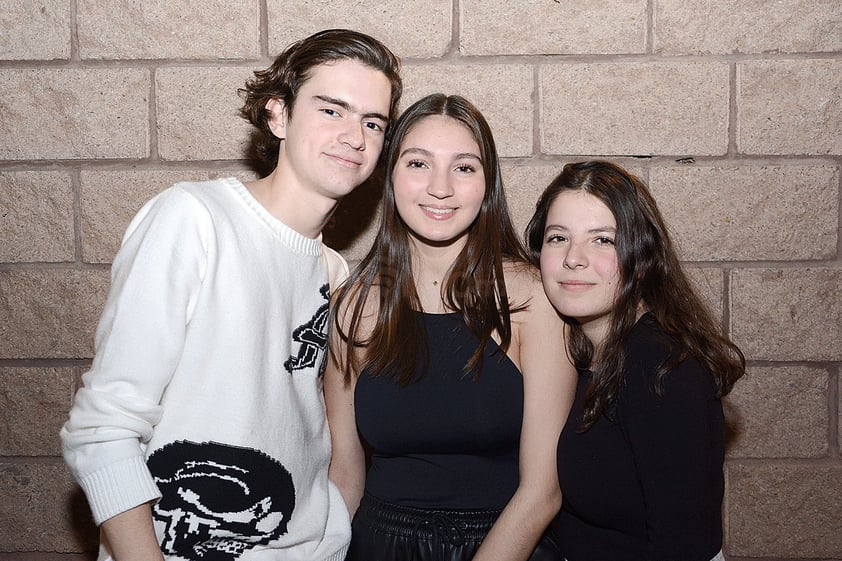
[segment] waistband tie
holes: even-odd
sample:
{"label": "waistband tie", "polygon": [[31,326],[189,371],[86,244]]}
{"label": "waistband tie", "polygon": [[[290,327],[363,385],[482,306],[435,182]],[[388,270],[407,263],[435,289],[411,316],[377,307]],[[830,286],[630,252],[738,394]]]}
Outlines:
{"label": "waistband tie", "polygon": [[429,532],[432,538],[433,545],[438,559],[442,559],[443,551],[442,544],[447,543],[454,546],[462,546],[465,542],[465,535],[464,531],[457,522],[443,512],[433,512],[428,516],[418,521],[415,526],[415,533],[416,537],[421,537],[421,532]]}

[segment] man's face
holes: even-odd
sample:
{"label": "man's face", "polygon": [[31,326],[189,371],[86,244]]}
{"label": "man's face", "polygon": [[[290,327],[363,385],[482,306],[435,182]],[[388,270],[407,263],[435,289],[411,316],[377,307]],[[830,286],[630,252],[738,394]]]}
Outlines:
{"label": "man's face", "polygon": [[374,169],[383,147],[391,100],[391,84],[383,73],[357,61],[347,59],[317,66],[311,69],[310,77],[298,91],[291,114],[277,99],[266,106],[273,112],[272,124],[273,132],[283,140],[279,151],[278,171],[286,182],[291,182],[302,194],[311,193],[334,200],[339,200],[368,178]]}

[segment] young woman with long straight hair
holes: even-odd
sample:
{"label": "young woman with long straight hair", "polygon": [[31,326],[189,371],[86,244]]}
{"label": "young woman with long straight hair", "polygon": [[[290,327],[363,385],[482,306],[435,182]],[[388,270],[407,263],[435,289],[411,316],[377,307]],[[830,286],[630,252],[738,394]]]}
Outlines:
{"label": "young woman with long straight hair", "polygon": [[[564,325],[544,294],[537,269],[530,265],[509,218],[493,136],[482,114],[463,97],[434,94],[417,101],[399,118],[385,156],[386,180],[380,229],[374,245],[333,300],[331,359],[325,374],[325,392],[333,444],[332,475],[354,516],[349,561],[392,560],[502,561],[559,559],[551,544],[541,536],[561,504],[556,474],[554,447],[572,401],[576,375],[564,352]],[[370,467],[366,473],[366,448],[370,453]]]}

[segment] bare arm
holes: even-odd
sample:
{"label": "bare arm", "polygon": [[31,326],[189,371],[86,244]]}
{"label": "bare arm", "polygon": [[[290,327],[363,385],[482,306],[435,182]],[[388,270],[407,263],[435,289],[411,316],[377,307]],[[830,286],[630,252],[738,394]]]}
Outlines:
{"label": "bare arm", "polygon": [[145,503],[123,512],[103,522],[102,528],[107,546],[116,561],[164,561],[154,530],[151,511],[151,503]]}
{"label": "bare arm", "polygon": [[324,386],[328,423],[331,435],[332,453],[328,476],[339,488],[351,516],[356,512],[363,494],[365,479],[365,454],[356,427],[354,400],[355,381],[345,385],[342,373],[332,356],[328,361],[324,377]]}
{"label": "bare arm", "polygon": [[[557,441],[572,404],[575,391],[576,373],[565,352],[564,325],[548,301],[539,282],[529,282],[530,305],[528,309],[512,316],[517,320],[517,340],[513,337],[512,346],[517,344],[524,387],[524,413],[520,444],[520,475],[519,486],[474,557],[474,561],[522,561],[529,558],[547,526],[561,506],[561,492],[558,485],[556,461]],[[515,282],[528,282],[525,275],[518,275]]]}
{"label": "bare arm", "polygon": [[[351,379],[346,383],[343,369],[339,363],[345,357],[346,343],[337,335],[335,326],[331,324],[331,340],[330,351],[324,376],[324,389],[328,423],[331,437],[332,452],[328,478],[339,488],[352,519],[358,507],[364,492],[366,467],[365,462],[365,452],[357,429],[355,412],[354,393],[358,372],[352,372]],[[345,312],[353,307],[352,302],[346,301],[344,309],[337,311],[342,322],[347,319]],[[366,315],[361,322],[367,327]]]}

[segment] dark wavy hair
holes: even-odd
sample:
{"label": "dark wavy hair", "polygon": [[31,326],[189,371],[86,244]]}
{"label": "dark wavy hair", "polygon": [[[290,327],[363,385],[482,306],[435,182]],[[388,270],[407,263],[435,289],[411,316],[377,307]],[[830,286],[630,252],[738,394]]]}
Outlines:
{"label": "dark wavy hair", "polygon": [[[394,195],[393,174],[405,137],[416,124],[431,116],[446,116],[459,122],[469,130],[479,147],[485,181],[485,191],[478,215],[469,228],[466,242],[443,283],[443,297],[447,307],[461,314],[470,331],[478,337],[480,344],[463,371],[478,375],[485,347],[494,332],[500,336],[500,349],[507,349],[512,336],[510,314],[518,309],[510,307],[504,276],[504,260],[528,266],[526,252],[512,224],[503,188],[498,157],[492,133],[482,114],[466,99],[456,95],[432,94],[414,103],[398,119],[391,139],[385,151],[385,183],[379,232],[374,244],[347,281],[335,294],[332,324],[341,340],[346,343],[345,353],[340,354],[333,348],[335,359],[345,372],[345,380],[350,380],[353,373],[368,368],[374,375],[394,378],[405,385],[416,379],[416,368],[427,361],[427,350],[417,342],[426,340],[423,329],[412,314],[421,307],[414,282],[408,228],[398,213]],[[373,287],[377,287],[378,301],[373,331],[364,340],[360,333],[360,323],[364,308]],[[356,352],[362,348],[361,359]]]}
{"label": "dark wavy hair", "polygon": [[319,32],[292,44],[283,51],[267,69],[254,71],[254,75],[238,92],[245,102],[240,111],[241,115],[259,130],[259,134],[256,143],[257,154],[263,162],[273,166],[277,164],[280,141],[272,132],[269,126],[269,113],[265,105],[272,99],[281,99],[291,115],[299,90],[310,78],[312,69],[319,65],[345,59],[355,60],[383,73],[391,83],[390,123],[396,119],[398,105],[402,92],[402,81],[400,75],[400,61],[384,44],[368,35],[356,31],[341,29],[332,29]]}
{"label": "dark wavy hair", "polygon": [[726,395],[745,372],[745,359],[739,348],[729,340],[695,291],[681,265],[664,221],[653,197],[644,183],[617,165],[602,160],[567,164],[541,195],[525,233],[532,263],[538,265],[550,206],[562,192],[583,191],[599,199],[613,214],[617,224],[616,247],[620,279],[610,320],[609,333],[598,354],[576,320],[564,318],[570,324],[569,347],[575,367],[585,369],[596,363],[586,396],[582,429],[587,431],[603,413],[611,416],[622,382],[624,358],[623,345],[636,321],[640,304],[653,313],[664,330],[677,344],[671,359],[660,366],[656,376],[655,389],[661,395],[664,375],[689,356],[694,357],[713,376],[717,398]]}

